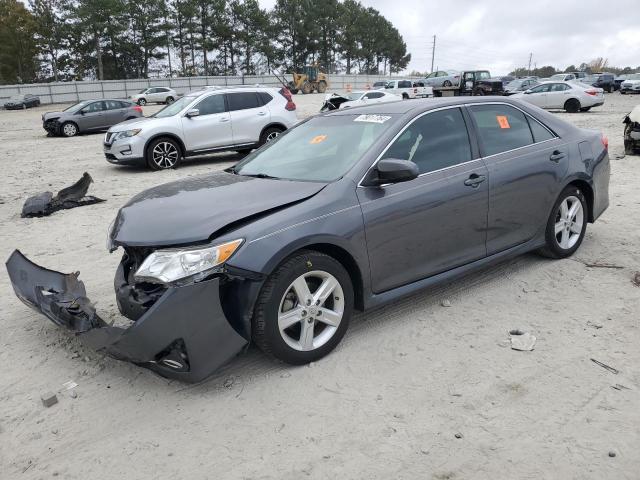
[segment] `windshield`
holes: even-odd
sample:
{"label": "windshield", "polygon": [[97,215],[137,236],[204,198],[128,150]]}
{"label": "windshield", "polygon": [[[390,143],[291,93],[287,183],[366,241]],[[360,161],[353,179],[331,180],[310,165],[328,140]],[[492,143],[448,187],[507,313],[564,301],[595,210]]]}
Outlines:
{"label": "windshield", "polygon": [[89,103],[88,101],[84,101],[79,103],[78,103],[67,108],[62,111],[73,113],[77,112],[80,110]]}
{"label": "windshield", "polygon": [[524,80],[511,80],[506,86],[506,88],[512,89],[519,88],[524,82]]}
{"label": "windshield", "polygon": [[550,77],[549,76],[550,80],[564,80],[564,79],[566,75],[564,74],[555,74]]}
{"label": "windshield", "polygon": [[242,175],[273,177],[285,179],[321,182],[329,182],[340,178],[354,165],[389,126],[395,121],[395,117],[388,115],[336,115],[316,117],[296,127],[273,142],[249,155],[234,168],[235,173]]}
{"label": "windshield", "polygon": [[184,96],[173,103],[165,107],[151,117],[161,118],[173,116],[180,112],[184,108],[197,98],[197,96]]}

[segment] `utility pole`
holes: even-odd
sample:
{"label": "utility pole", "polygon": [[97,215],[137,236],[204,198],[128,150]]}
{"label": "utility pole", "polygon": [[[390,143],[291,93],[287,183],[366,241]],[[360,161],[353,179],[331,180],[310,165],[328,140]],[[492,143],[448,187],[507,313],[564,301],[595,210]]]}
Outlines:
{"label": "utility pole", "polygon": [[531,67],[532,57],[532,53],[530,53],[528,67],[528,74],[531,75]]}
{"label": "utility pole", "polygon": [[431,66],[431,72],[433,72],[434,62],[435,53],[436,41],[436,35],[433,35],[432,53]]}

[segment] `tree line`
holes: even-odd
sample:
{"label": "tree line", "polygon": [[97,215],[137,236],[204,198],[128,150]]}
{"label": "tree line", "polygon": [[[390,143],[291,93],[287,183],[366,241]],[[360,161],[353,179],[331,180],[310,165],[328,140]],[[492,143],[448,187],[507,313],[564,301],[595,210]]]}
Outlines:
{"label": "tree line", "polygon": [[360,73],[381,74],[394,73],[405,69],[411,58],[404,41],[397,29],[375,9],[366,7],[355,0],[278,0],[271,11],[261,8],[257,0],[28,0],[26,5],[19,0],[0,0],[0,84],[90,79],[116,79],[172,76],[265,74],[274,68],[287,73],[308,64],[316,64],[326,73]]}
{"label": "tree line", "polygon": [[562,70],[549,65],[535,68],[530,70],[525,67],[516,68],[510,75],[521,77],[531,75],[537,76],[542,78],[546,78],[558,73],[566,73],[580,71],[588,74],[605,72],[619,75],[640,72],[640,66],[633,68],[629,66],[621,67],[610,66],[608,60],[602,57],[598,57],[588,62],[582,62],[577,67],[573,64]]}

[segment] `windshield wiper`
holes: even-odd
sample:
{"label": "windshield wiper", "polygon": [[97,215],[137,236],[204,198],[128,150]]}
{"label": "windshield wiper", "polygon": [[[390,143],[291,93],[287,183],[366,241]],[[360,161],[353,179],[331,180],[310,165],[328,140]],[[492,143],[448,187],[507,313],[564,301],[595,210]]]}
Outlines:
{"label": "windshield wiper", "polygon": [[236,173],[239,175],[252,177],[256,178],[273,179],[280,179],[280,177],[272,176],[268,174],[264,173],[246,174]]}

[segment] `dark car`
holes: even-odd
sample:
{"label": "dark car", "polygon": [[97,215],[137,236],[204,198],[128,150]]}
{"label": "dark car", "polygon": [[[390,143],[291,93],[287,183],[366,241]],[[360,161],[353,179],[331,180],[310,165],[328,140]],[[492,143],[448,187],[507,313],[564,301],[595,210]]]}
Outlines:
{"label": "dark car", "polygon": [[17,297],[92,347],[173,378],[198,382],[254,341],[265,353],[291,364],[305,364],[327,355],[343,338],[354,310],[365,310],[531,250],[555,259],[573,255],[583,240],[588,222],[594,222],[608,206],[609,159],[606,141],[599,132],[580,129],[540,109],[505,97],[469,97],[387,103],[314,116],[252,153],[228,171],[191,177],[142,191],[121,208],[108,234],[109,251],[124,250],[114,281],[118,310],[132,321],[128,328],[112,326],[98,315],[76,273],[63,274],[36,265],[16,250],[6,264]]}
{"label": "dark car", "polygon": [[624,133],[624,142],[625,154],[631,155],[640,151],[640,105],[635,107],[629,114],[625,116],[623,123],[625,124]]}
{"label": "dark car", "polygon": [[377,81],[372,84],[372,88],[375,89],[384,89],[386,86],[388,82],[386,81]]}
{"label": "dark car", "polygon": [[504,95],[512,95],[518,93],[523,92],[539,84],[538,80],[534,78],[523,78],[521,79],[515,79],[506,84],[504,88]]}
{"label": "dark car", "polygon": [[616,88],[615,87],[615,75],[608,73],[600,73],[596,74],[589,75],[579,80],[583,83],[586,83],[595,87],[601,88],[609,93],[613,92]]}
{"label": "dark car", "polygon": [[40,105],[40,99],[38,96],[30,94],[19,94],[11,97],[5,102],[4,107],[6,110],[19,109],[24,109],[32,107],[36,107]]}
{"label": "dark car", "polygon": [[141,107],[131,101],[115,99],[100,99],[83,101],[73,105],[60,112],[48,112],[42,115],[43,127],[49,135],[59,135],[71,137],[81,133],[86,133],[106,130],[112,126],[125,121],[143,116]]}

